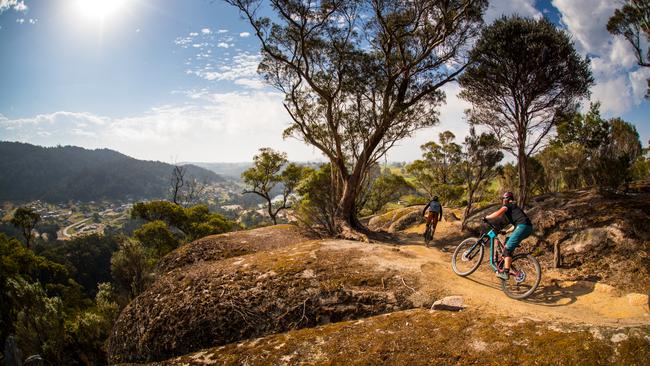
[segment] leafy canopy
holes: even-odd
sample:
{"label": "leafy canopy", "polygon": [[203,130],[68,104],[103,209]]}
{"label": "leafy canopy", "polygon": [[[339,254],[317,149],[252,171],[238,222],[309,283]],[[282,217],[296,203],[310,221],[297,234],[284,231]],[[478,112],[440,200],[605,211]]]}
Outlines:
{"label": "leafy canopy", "polygon": [[[295,163],[288,163],[287,157],[286,153],[278,152],[270,148],[261,148],[258,155],[253,156],[254,166],[248,169],[242,173],[242,177],[248,189],[243,193],[252,193],[264,198],[267,204],[267,211],[270,218],[277,225],[277,216],[280,211],[291,208],[291,197],[300,180],[304,174],[304,169]],[[273,192],[277,185],[282,185],[280,201],[274,203]]]}
{"label": "leafy canopy", "polygon": [[501,141],[501,147],[515,156],[518,161],[519,199],[521,204],[526,204],[528,188],[528,158],[543,146],[550,131],[559,118],[575,109],[580,99],[589,95],[589,88],[593,82],[588,60],[578,54],[569,36],[546,19],[532,19],[514,16],[500,18],[490,26],[485,28],[471,55],[473,62],[459,79],[462,90],[459,96],[473,105],[468,115],[470,123],[487,127]]}
{"label": "leafy canopy", "polygon": [[424,0],[402,1],[345,0],[302,1],[298,0],[274,0],[269,3],[275,14],[273,18],[260,16],[261,0],[226,0],[240,10],[241,14],[252,25],[261,45],[262,61],[258,69],[266,81],[285,95],[284,106],[293,122],[283,135],[296,137],[315,147],[329,159],[331,165],[338,221],[357,228],[356,207],[369,168],[381,158],[398,141],[420,129],[438,124],[438,108],[444,101],[444,94],[440,89],[462,72],[467,62],[466,46],[477,33],[482,23],[482,14],[487,6],[487,0],[456,0],[444,1]]}

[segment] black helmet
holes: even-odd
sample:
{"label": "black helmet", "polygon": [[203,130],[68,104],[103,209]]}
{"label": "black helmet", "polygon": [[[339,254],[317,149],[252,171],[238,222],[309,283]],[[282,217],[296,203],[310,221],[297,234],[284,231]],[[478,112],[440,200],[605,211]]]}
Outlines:
{"label": "black helmet", "polygon": [[512,192],[508,191],[507,191],[502,195],[502,199],[513,200],[514,200],[514,194]]}
{"label": "black helmet", "polygon": [[438,201],[439,199],[439,197],[438,196],[434,196],[432,200],[434,201]]}

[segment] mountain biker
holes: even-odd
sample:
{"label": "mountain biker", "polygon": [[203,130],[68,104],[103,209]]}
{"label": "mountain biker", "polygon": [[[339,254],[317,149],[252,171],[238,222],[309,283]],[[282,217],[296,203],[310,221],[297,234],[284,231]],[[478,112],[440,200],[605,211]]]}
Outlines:
{"label": "mountain biker", "polygon": [[[427,223],[431,225],[431,236],[432,238],[436,228],[438,222],[442,220],[443,215],[443,211],[442,206],[439,202],[438,196],[434,196],[430,202],[426,205],[422,213]],[[426,230],[425,232],[425,240],[426,238]]]}
{"label": "mountain biker", "polygon": [[512,261],[512,255],[514,251],[524,239],[531,235],[533,231],[532,223],[528,217],[520,207],[514,203],[514,196],[512,192],[505,192],[502,196],[502,201],[503,205],[500,209],[493,213],[484,217],[484,221],[500,217],[505,214],[508,221],[513,226],[514,231],[510,237],[506,238],[505,243],[506,247],[503,254],[504,258],[504,268],[502,273],[497,271],[496,276],[504,280],[509,279],[509,272]]}

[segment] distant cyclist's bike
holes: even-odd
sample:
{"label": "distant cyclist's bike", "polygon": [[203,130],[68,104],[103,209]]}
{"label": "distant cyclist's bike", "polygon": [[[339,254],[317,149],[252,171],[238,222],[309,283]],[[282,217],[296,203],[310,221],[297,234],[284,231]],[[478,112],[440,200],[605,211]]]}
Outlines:
{"label": "distant cyclist's bike", "polygon": [[[503,253],[505,246],[497,237],[498,230],[491,223],[487,222],[490,228],[488,232],[484,233],[478,238],[470,237],[461,242],[455,250],[452,257],[452,269],[457,274],[464,277],[469,275],[476,271],[480,265],[483,259],[485,246],[489,243],[490,247],[490,265],[495,271],[502,272],[504,263]],[[537,288],[541,280],[541,268],[539,263],[536,258],[529,254],[524,253],[513,256],[510,271],[510,276],[508,280],[501,280],[502,289],[507,296],[514,299],[524,299],[531,295]]]}
{"label": "distant cyclist's bike", "polygon": [[427,222],[425,232],[424,234],[425,246],[428,246],[431,241],[432,241],[433,237],[433,226],[431,222],[429,222],[431,221]]}

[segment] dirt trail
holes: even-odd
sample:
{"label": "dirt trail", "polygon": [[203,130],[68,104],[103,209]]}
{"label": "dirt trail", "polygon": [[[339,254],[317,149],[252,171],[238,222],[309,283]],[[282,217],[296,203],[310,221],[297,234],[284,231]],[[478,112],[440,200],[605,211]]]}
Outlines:
{"label": "dirt trail", "polygon": [[[400,248],[402,252],[412,253],[420,264],[423,284],[434,283],[438,287],[443,286],[450,295],[462,295],[469,306],[482,311],[513,317],[524,317],[540,320],[546,320],[595,325],[623,326],[640,325],[650,325],[650,312],[647,305],[648,301],[647,295],[639,294],[622,294],[613,287],[603,284],[586,281],[561,281],[554,279],[552,273],[543,272],[542,283],[536,292],[527,300],[519,301],[508,298],[501,290],[500,285],[485,258],[480,268],[473,274],[466,278],[455,275],[450,266],[451,252],[464,236],[460,235],[458,223],[442,222],[436,231],[434,248],[427,248],[423,246],[421,238],[418,234],[423,228],[417,227],[410,230],[401,239]],[[403,264],[412,266],[414,263],[406,257],[402,257]],[[446,252],[440,251],[443,242]]]}

